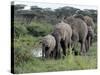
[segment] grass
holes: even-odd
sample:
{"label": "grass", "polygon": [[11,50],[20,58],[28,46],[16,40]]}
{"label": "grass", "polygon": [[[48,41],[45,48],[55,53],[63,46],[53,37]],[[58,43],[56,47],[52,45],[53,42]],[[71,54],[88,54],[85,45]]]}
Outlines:
{"label": "grass", "polygon": [[37,72],[45,72],[56,71],[60,71],[73,70],[77,70],[92,69],[96,69],[97,67],[97,43],[94,43],[90,49],[86,56],[78,56],[70,55],[65,57],[65,59],[61,59],[57,60],[52,59],[44,60],[44,61],[40,58],[35,58],[35,56],[32,60],[28,60],[25,62],[23,62],[17,65],[15,63],[15,73],[28,73],[32,72],[30,73]]}

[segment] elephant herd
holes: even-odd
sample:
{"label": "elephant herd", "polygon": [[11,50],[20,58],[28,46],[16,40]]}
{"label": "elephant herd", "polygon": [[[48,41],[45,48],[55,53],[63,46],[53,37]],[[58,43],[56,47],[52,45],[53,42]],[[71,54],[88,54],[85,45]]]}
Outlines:
{"label": "elephant herd", "polygon": [[94,23],[92,18],[88,16],[73,15],[73,16],[68,17],[63,19],[62,21],[55,25],[52,32],[50,33],[52,34],[49,34],[43,37],[41,42],[42,44],[42,58],[51,58],[58,59],[62,57],[62,56],[65,57],[66,55],[67,53],[68,55],[68,49],[70,52],[71,48],[74,53],[75,53],[77,43],[80,43],[80,50],[79,54],[81,55],[85,55],[86,53],[87,51],[88,53],[89,48],[92,43],[92,40],[94,36]]}

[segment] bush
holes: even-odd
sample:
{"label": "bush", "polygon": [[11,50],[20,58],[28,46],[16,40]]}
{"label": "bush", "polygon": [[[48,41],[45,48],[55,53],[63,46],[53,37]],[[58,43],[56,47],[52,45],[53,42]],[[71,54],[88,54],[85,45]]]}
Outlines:
{"label": "bush", "polygon": [[14,50],[15,56],[14,60],[15,58],[15,63],[18,65],[21,63],[28,61],[32,59],[33,59],[33,55],[32,52],[33,48],[37,47],[38,46],[39,48],[39,41],[41,40],[38,40],[42,37],[34,37],[30,35],[24,35],[26,36],[22,36],[18,38],[14,39]]}
{"label": "bush", "polygon": [[31,47],[27,45],[28,44],[19,40],[17,40],[14,45],[14,58],[15,64],[19,65],[17,64],[24,62],[25,62],[32,59]]}
{"label": "bush", "polygon": [[46,35],[52,31],[52,25],[51,25],[47,23],[41,23],[37,22],[33,22],[29,25],[27,25],[27,30],[30,32],[28,33],[34,36],[42,36]]}
{"label": "bush", "polygon": [[14,36],[17,37],[22,36],[26,34],[28,33],[26,32],[28,32],[26,27],[23,25],[19,24],[15,24],[14,27]]}

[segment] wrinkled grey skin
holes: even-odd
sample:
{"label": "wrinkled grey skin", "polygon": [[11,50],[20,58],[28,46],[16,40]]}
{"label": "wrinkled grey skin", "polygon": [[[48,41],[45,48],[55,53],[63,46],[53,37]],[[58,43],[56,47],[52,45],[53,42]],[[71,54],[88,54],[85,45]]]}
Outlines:
{"label": "wrinkled grey skin", "polygon": [[95,25],[92,18],[88,16],[84,16],[80,14],[75,14],[74,16],[75,18],[79,18],[86,22],[88,28],[88,32],[86,41],[85,45],[86,47],[86,51],[88,51],[90,47],[91,44],[92,46],[92,41],[94,37],[94,31]]}
{"label": "wrinkled grey skin", "polygon": [[94,31],[95,25],[92,18],[88,16],[84,16],[84,21],[87,23],[89,35],[92,35],[93,38],[94,35]]}
{"label": "wrinkled grey skin", "polygon": [[91,26],[93,30],[95,27],[95,25],[92,18],[88,16],[84,16],[84,20],[87,24],[87,26]]}
{"label": "wrinkled grey skin", "polygon": [[44,37],[43,38],[41,44],[42,42],[42,58],[50,58],[52,55],[52,58],[54,54],[53,53],[55,52],[53,52],[55,48],[56,43],[55,38],[51,35],[50,34]]}
{"label": "wrinkled grey skin", "polygon": [[88,16],[84,16],[84,20],[87,24],[88,29],[88,33],[86,43],[87,52],[89,50],[90,46],[91,44],[92,46],[92,41],[94,37],[94,31],[95,25],[92,18]]}
{"label": "wrinkled grey skin", "polygon": [[85,43],[86,47],[86,50],[87,52],[92,44],[92,41],[94,37],[94,32],[91,26],[88,26],[88,36],[87,34],[86,45]]}
{"label": "wrinkled grey skin", "polygon": [[75,45],[78,41],[81,45],[80,50],[80,54],[83,55],[86,53],[85,44],[85,42],[88,32],[87,24],[81,19],[80,18],[76,18],[73,16],[71,16],[65,19],[66,24],[67,23],[71,26],[72,30],[72,40],[74,48],[72,49],[75,49]]}
{"label": "wrinkled grey skin", "polygon": [[71,47],[71,42],[72,30],[69,24],[65,23],[63,21],[61,22],[56,25],[55,26],[53,31],[52,34],[55,38],[56,40],[56,45],[55,52],[54,56],[55,54],[55,59],[57,59],[61,58],[61,47],[62,49],[63,55],[66,56],[66,49]]}

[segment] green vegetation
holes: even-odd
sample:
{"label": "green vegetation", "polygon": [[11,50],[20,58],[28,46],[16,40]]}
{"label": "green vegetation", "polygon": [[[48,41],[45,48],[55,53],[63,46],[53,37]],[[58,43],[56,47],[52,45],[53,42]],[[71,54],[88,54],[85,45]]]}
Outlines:
{"label": "green vegetation", "polygon": [[56,60],[52,59],[44,60],[44,61],[40,58],[36,58],[34,57],[33,59],[29,60],[25,61],[27,62],[20,63],[20,64],[15,66],[15,72],[18,73],[23,73],[27,72],[25,73],[34,72],[42,72],[57,71],[72,70],[78,70],[82,69],[80,70],[89,69],[96,69],[97,67],[97,55],[96,57],[97,53],[96,44],[95,42],[88,53],[89,54],[91,55],[85,56],[76,56],[70,55],[65,57],[65,59]]}

